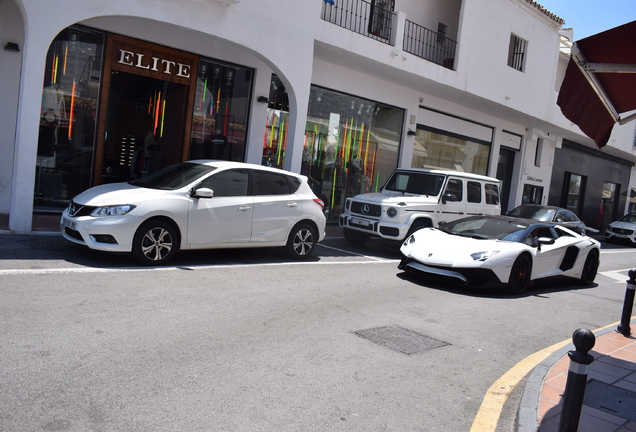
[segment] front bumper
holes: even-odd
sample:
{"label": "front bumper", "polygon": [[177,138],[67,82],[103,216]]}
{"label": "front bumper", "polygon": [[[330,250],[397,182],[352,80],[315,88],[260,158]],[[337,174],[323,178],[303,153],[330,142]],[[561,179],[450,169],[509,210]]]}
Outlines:
{"label": "front bumper", "polygon": [[68,212],[65,210],[60,221],[60,230],[64,238],[74,243],[88,246],[91,249],[103,251],[118,252],[131,252],[133,239],[136,231],[144,220],[140,217],[128,214],[123,216],[101,217],[82,216],[74,218],[69,217]]}
{"label": "front bumper", "polygon": [[615,233],[611,231],[608,229],[605,233],[605,239],[611,242],[611,241],[622,242],[628,242],[632,244],[636,244],[636,234],[628,235]]}
{"label": "front bumper", "polygon": [[414,259],[403,256],[398,266],[399,269],[421,275],[433,279],[458,283],[471,288],[484,288],[501,286],[503,283],[491,269],[483,268],[461,268],[437,266],[427,265]]}
{"label": "front bumper", "polygon": [[342,214],[339,219],[339,225],[343,228],[347,228],[362,232],[385,239],[392,240],[403,240],[406,235],[409,227],[396,223],[392,223],[346,214]]}

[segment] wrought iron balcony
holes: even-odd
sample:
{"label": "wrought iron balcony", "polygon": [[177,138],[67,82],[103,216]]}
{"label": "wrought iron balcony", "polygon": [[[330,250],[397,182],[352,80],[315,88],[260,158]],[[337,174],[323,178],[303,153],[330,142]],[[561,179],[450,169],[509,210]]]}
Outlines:
{"label": "wrought iron balcony", "polygon": [[405,32],[403,42],[403,50],[417,56],[425,59],[449,69],[454,70],[454,66],[457,42],[448,38],[439,32],[435,32],[406,19],[405,24]]}
{"label": "wrought iron balcony", "polygon": [[322,19],[331,23],[390,45],[392,30],[392,25],[394,13],[389,8],[389,1],[376,1],[372,3],[362,0],[338,0],[336,5],[327,1],[323,2]]}

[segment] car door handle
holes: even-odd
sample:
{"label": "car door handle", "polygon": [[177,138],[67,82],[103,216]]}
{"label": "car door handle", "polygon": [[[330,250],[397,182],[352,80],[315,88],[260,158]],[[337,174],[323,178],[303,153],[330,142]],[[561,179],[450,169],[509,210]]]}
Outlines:
{"label": "car door handle", "polygon": [[243,211],[247,211],[251,209],[251,206],[240,206],[238,209],[238,210]]}
{"label": "car door handle", "polygon": [[295,202],[290,202],[292,203],[287,203],[287,206],[290,207],[296,207],[298,204]]}

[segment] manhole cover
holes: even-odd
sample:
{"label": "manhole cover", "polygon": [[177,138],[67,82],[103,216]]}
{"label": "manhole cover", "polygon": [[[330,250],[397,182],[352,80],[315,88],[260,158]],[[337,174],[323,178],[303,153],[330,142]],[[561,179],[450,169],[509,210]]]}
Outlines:
{"label": "manhole cover", "polygon": [[45,250],[70,250],[76,246],[72,243],[64,241],[65,242],[59,241],[36,241],[32,242],[28,242],[27,245],[30,249]]}
{"label": "manhole cover", "polygon": [[592,379],[587,383],[585,391],[583,404],[588,406],[636,423],[636,393],[625,389],[613,386],[597,380]]}
{"label": "manhole cover", "polygon": [[449,345],[448,343],[425,336],[396,325],[386,326],[363,330],[353,332],[357,335],[373,342],[398,352],[404,353],[409,355],[423,352],[431,349]]}

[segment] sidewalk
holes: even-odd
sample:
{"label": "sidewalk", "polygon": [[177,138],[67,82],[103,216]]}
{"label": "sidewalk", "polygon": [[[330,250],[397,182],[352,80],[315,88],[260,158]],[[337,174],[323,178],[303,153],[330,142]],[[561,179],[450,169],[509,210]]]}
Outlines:
{"label": "sidewalk", "polygon": [[[590,352],[596,360],[589,366],[588,379],[578,432],[636,432],[636,339],[633,335],[626,337],[616,331],[617,324],[598,331],[594,347]],[[558,432],[561,409],[561,400],[565,389],[570,361],[567,352],[575,349],[572,342],[565,347],[556,352],[535,368],[527,381],[519,408],[517,432]],[[635,331],[633,322],[630,327]]]}
{"label": "sidewalk", "polygon": [[[33,215],[32,230],[34,232],[52,232],[59,233],[60,229],[59,226],[61,214],[37,213]],[[0,214],[0,233],[13,233],[8,229],[9,221],[9,215],[5,214]]]}

